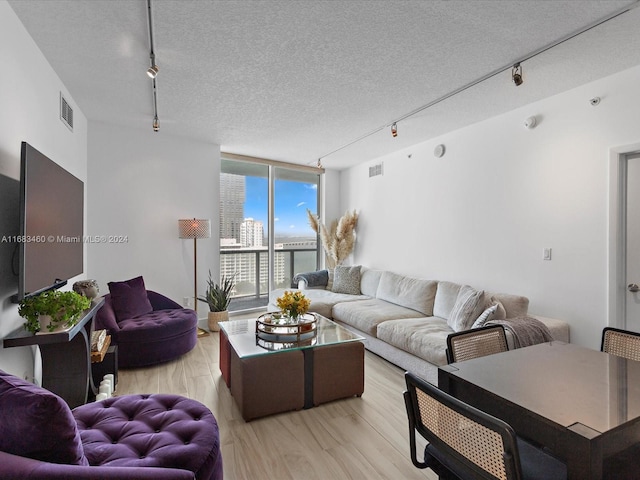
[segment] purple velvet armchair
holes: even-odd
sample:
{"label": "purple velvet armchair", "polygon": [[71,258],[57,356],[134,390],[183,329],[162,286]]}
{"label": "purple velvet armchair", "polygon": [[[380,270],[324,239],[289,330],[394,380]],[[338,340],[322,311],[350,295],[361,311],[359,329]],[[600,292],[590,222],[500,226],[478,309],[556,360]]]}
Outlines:
{"label": "purple velvet armchair", "polygon": [[172,300],[156,292],[145,289],[142,276],[123,282],[109,282],[110,293],[104,296],[105,303],[97,313],[94,320],[94,330],[106,329],[111,338],[111,344],[118,344],[118,367],[137,367],[155,364],[172,360],[192,350],[197,342],[197,314],[193,310],[183,308]]}
{"label": "purple velvet armchair", "polygon": [[90,479],[151,480],[175,479],[222,480],[223,475],[218,426],[212,412],[199,402],[176,395],[131,395],[116,397],[70,409],[60,397],[46,390],[0,370],[0,478],[7,480],[15,479],[56,480]]}

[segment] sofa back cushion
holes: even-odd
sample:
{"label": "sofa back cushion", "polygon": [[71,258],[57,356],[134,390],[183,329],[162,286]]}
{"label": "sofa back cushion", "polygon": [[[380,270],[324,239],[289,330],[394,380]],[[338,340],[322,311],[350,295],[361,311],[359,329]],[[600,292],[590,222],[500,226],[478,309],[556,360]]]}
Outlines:
{"label": "sofa back cushion", "polygon": [[22,379],[0,370],[0,450],[12,454],[42,461],[63,464],[88,465],[75,420],[68,405],[57,395]]}
{"label": "sofa back cushion", "polygon": [[376,297],[383,300],[418,311],[426,316],[433,316],[434,301],[437,287],[437,282],[429,280],[418,279],[404,276],[390,272],[384,271],[381,276],[378,288],[376,293]]}
{"label": "sofa back cushion", "polygon": [[456,302],[461,285],[456,283],[445,281],[438,282],[434,305],[433,315],[447,320],[449,319],[451,311]]}
{"label": "sofa back cushion", "polygon": [[361,280],[360,289],[362,294],[371,297],[376,297],[377,290],[380,282],[381,277],[383,272],[380,270],[374,270],[362,267],[361,272]]}
{"label": "sofa back cushion", "polygon": [[118,282],[109,282],[108,285],[110,292],[112,305],[116,318],[118,322],[137,316],[152,312],[153,308],[148,298],[146,289],[143,278],[144,277],[140,276],[129,280]]}
{"label": "sofa back cushion", "polygon": [[506,313],[506,318],[513,318],[527,316],[528,311],[529,299],[523,296],[503,293],[493,293],[485,292],[485,306],[488,306],[491,302],[492,298],[499,301],[503,306]]}
{"label": "sofa back cushion", "polygon": [[[523,296],[503,293],[494,293],[485,291],[482,302],[484,309],[488,308],[494,301],[498,301],[505,311],[505,315],[494,315],[492,319],[514,318],[527,315],[529,302],[528,298]],[[462,285],[456,283],[445,281],[439,281],[434,303],[433,315],[448,320],[450,319],[451,310],[455,304]]]}

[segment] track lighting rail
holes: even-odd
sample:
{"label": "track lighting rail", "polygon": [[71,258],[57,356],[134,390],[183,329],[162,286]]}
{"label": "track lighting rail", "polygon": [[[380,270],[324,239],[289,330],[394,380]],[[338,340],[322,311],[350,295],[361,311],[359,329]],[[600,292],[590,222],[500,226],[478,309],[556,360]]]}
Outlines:
{"label": "track lighting rail", "polygon": [[[317,161],[318,166],[322,164],[322,160],[379,132],[387,129],[391,127],[392,136],[397,138],[398,134],[397,123],[412,117],[421,112],[471,88],[493,77],[506,71],[512,70],[516,67],[520,68],[521,73],[522,63],[539,55],[603,24],[640,6],[640,0],[637,0],[635,3],[618,10],[552,42],[540,48],[529,53],[517,60],[494,70],[485,75],[454,90],[428,103],[413,110],[406,114],[368,132],[347,143],[344,144],[319,157]],[[515,80],[512,74],[512,79],[515,84]]]}
{"label": "track lighting rail", "polygon": [[159,132],[159,126],[157,102],[157,82],[156,78],[159,71],[156,61],[154,44],[153,27],[151,4],[151,0],[147,0],[148,26],[149,39],[150,57],[150,66],[147,71],[147,75],[151,78],[152,86],[153,121],[152,126],[154,132]]}

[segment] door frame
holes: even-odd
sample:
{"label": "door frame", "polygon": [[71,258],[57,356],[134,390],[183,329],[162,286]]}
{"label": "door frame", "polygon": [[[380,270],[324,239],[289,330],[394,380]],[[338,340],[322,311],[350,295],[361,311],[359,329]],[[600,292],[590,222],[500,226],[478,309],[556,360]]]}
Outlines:
{"label": "door frame", "polygon": [[626,329],[626,195],[627,165],[628,157],[640,154],[640,142],[611,148],[609,152],[609,218],[608,257],[608,311],[607,326]]}

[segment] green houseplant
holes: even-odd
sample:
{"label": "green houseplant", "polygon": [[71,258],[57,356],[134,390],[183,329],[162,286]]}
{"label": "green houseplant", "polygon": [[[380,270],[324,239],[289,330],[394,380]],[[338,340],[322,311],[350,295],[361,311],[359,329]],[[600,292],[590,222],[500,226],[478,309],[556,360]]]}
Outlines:
{"label": "green houseplant", "polygon": [[90,307],[92,301],[84,296],[72,291],[65,291],[51,290],[35,296],[25,298],[20,303],[18,313],[27,320],[24,325],[27,330],[36,333],[42,329],[41,321],[45,319],[46,326],[43,327],[51,332],[61,326],[73,326],[77,321],[80,313]]}
{"label": "green houseplant", "polygon": [[198,298],[198,300],[207,303],[209,308],[208,323],[210,331],[219,331],[219,327],[218,322],[228,320],[228,308],[232,294],[235,288],[235,274],[229,277],[223,275],[219,284],[213,281],[210,270],[207,285],[207,289],[204,296]]}

